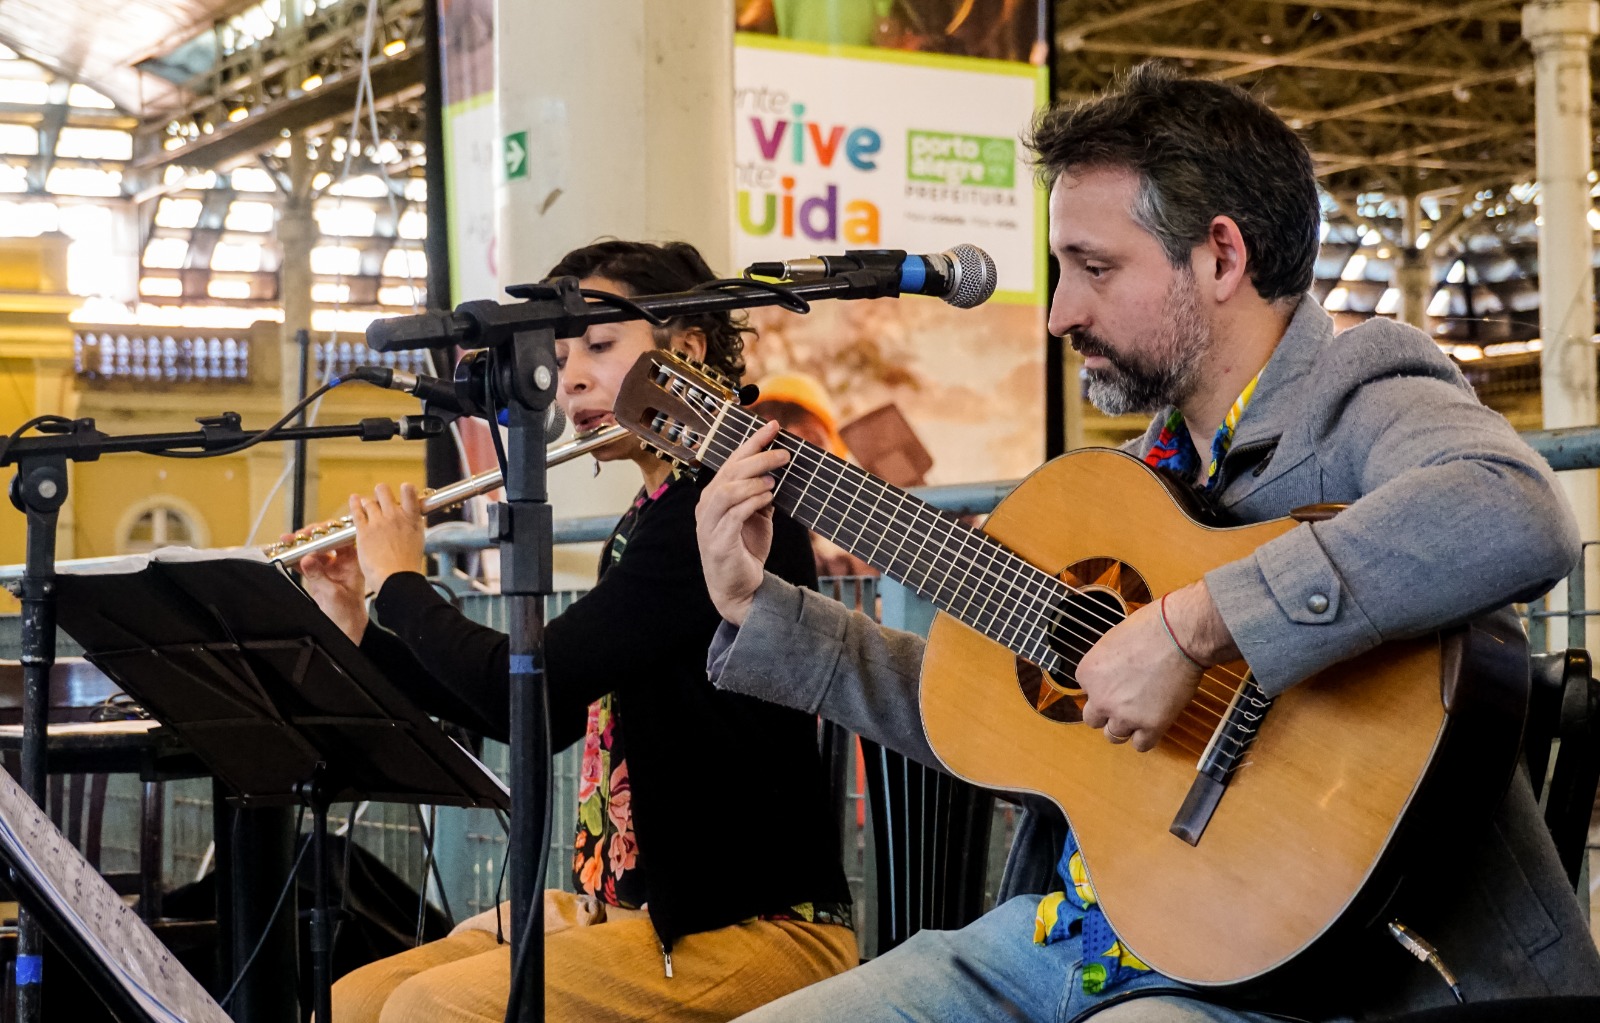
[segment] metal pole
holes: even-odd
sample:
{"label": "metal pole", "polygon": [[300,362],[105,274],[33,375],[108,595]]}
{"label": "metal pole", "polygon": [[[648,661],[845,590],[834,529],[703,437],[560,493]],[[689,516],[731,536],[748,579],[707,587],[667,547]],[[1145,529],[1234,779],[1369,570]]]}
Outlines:
{"label": "metal pole", "polygon": [[[453,307],[449,245],[449,209],[443,121],[444,90],[443,81],[443,36],[438,0],[423,0],[425,51],[423,107],[425,152],[429,155],[424,169],[427,194],[425,251],[427,268],[426,285],[428,305],[436,309]],[[425,441],[425,478],[428,486],[438,488],[466,474],[450,431]],[[453,346],[446,345],[431,349],[435,375],[449,379],[456,354]],[[430,522],[465,517],[459,510],[431,515]]]}
{"label": "metal pole", "polygon": [[[307,451],[307,442],[304,438],[293,441],[294,478],[293,483],[291,521],[292,530],[297,531],[306,525]],[[309,392],[310,361],[310,335],[307,329],[298,329],[295,333],[295,342],[299,350],[298,394],[297,403],[303,401]],[[297,417],[296,425],[302,427],[307,425],[307,411],[302,409]]]}
{"label": "metal pole", "polygon": [[[289,185],[278,224],[278,237],[284,251],[280,272],[280,296],[284,311],[280,352],[280,391],[285,411],[305,393],[305,383],[296,388],[295,383],[305,357],[304,348],[296,348],[300,332],[310,330],[312,313],[310,255],[318,236],[314,217],[313,170],[304,135],[297,133],[289,139],[290,153],[287,163]],[[304,464],[297,446],[293,451],[285,448],[284,457],[293,460],[291,469],[299,479]],[[288,526],[297,530],[305,521],[290,509]]]}
{"label": "metal pole", "polygon": [[503,593],[507,594],[510,659],[510,785],[512,796],[509,872],[512,919],[512,963],[527,963],[515,1023],[540,1023],[544,1018],[544,954],[542,853],[548,849],[550,828],[551,747],[544,659],[544,604],[553,586],[551,558],[552,514],[547,498],[543,413],[514,402],[510,414],[508,470],[507,502],[499,506],[515,533],[501,532],[502,541],[515,535],[509,551],[502,542]]}
{"label": "metal pole", "polygon": [[[1591,0],[1533,0],[1523,6],[1523,32],[1535,54],[1537,175],[1542,198],[1539,256],[1542,350],[1542,391],[1545,428],[1585,425],[1596,423],[1596,354],[1591,339],[1595,331],[1590,185],[1592,133],[1589,60],[1595,35],[1600,34],[1600,6]],[[1600,526],[1600,497],[1594,472],[1568,472],[1561,477],[1583,535],[1592,536]],[[1566,637],[1567,646],[1587,646],[1584,628]]]}
{"label": "metal pole", "polygon": [[[55,659],[54,552],[57,509],[40,510],[30,506],[26,509],[28,568],[21,585],[23,686],[21,785],[31,799],[42,808],[46,805],[47,777],[47,729],[50,672]],[[42,1018],[42,975],[44,938],[40,924],[30,911],[19,910],[17,955],[15,961],[16,1018],[19,1023],[38,1023]],[[47,498],[55,499],[58,484],[63,497],[65,489],[64,466],[61,484],[43,480]]]}

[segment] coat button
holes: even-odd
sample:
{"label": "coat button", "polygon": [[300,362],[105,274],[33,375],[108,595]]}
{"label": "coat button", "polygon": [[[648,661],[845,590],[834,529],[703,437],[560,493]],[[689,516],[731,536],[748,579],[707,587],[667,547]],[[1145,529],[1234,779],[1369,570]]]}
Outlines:
{"label": "coat button", "polygon": [[1312,613],[1321,614],[1327,611],[1329,607],[1329,599],[1325,594],[1319,593],[1310,595],[1306,602],[1306,606]]}

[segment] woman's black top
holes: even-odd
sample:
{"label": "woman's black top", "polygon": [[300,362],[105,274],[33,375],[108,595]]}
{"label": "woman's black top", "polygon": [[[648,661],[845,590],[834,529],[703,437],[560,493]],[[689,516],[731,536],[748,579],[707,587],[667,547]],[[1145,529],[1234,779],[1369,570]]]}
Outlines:
{"label": "woman's black top", "polygon": [[[706,677],[706,651],[721,620],[707,592],[696,546],[694,512],[701,485],[684,476],[632,511],[606,548],[597,585],[546,626],[546,658],[553,749],[560,750],[583,737],[589,705],[608,693],[626,734],[633,818],[650,916],[665,946],[684,936],[811,903],[851,903],[840,862],[838,822],[828,803],[814,717],[715,688]],[[369,627],[360,648],[427,712],[503,741],[508,735],[509,680],[507,635],[469,621],[418,573],[390,576],[374,601],[378,627]],[[805,529],[778,512],[767,569],[788,581],[814,587],[817,579]]]}

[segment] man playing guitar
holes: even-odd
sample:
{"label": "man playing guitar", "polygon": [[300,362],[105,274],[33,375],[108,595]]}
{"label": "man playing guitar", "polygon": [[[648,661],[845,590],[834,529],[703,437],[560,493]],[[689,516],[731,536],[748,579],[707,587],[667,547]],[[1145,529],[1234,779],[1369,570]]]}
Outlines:
{"label": "man playing guitar", "polygon": [[[1308,505],[1337,505],[1184,586],[1153,595],[1093,642],[1076,666],[1082,725],[1100,729],[1128,764],[1153,755],[1212,667],[1241,660],[1267,700],[1381,644],[1429,634],[1544,592],[1574,566],[1579,532],[1549,468],[1475,394],[1425,333],[1378,317],[1340,335],[1309,290],[1319,243],[1320,208],[1310,154],[1286,123],[1241,89],[1141,65],[1100,98],[1041,113],[1028,140],[1049,187],[1050,245],[1061,270],[1048,325],[1084,355],[1091,401],[1108,413],[1154,412],[1148,432],[1127,450],[1182,486],[1219,524],[1263,523]],[[1451,1002],[1446,981],[1372,927],[1336,956],[1307,954],[1293,1002],[1269,983],[1246,998],[1228,986],[1195,987],[1161,975],[1120,944],[1097,900],[1061,815],[1048,806],[1024,819],[1008,863],[1005,902],[960,932],[923,932],[878,960],[754,1011],[748,1021],[1001,1019],[1138,1021],[1263,1020],[1285,1007],[1316,1018],[1371,1017]],[[766,425],[728,455],[698,504],[698,533],[707,584],[724,621],[709,662],[718,685],[827,716],[926,763],[937,763],[918,708],[923,644],[763,573],[775,487],[791,458]],[[1600,962],[1524,781],[1515,778],[1488,821],[1475,821],[1445,859],[1412,877],[1389,912],[1432,942],[1467,1000],[1600,992]]]}

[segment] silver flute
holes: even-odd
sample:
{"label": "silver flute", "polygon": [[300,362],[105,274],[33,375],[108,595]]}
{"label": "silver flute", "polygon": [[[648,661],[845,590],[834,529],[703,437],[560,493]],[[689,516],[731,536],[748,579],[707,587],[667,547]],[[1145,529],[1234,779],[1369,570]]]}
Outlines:
{"label": "silver flute", "polygon": [[[356,529],[350,517],[346,517],[315,527],[292,539],[254,548],[236,548],[231,550],[250,558],[259,554],[285,565],[293,565],[308,555],[355,543]],[[464,479],[440,488],[423,491],[421,505],[424,513],[450,508],[502,486],[503,473],[497,468]],[[625,427],[613,424],[602,429],[577,436],[565,443],[547,447],[546,465],[555,466],[595,451],[630,435]],[[63,560],[56,563],[57,570],[90,570],[126,561],[128,555]],[[24,565],[0,566],[0,582],[10,582],[23,577]]]}
{"label": "silver flute", "polygon": [[[282,541],[264,546],[261,551],[266,556],[285,565],[292,565],[308,555],[345,546],[356,541],[356,529],[350,516],[314,528],[288,541]],[[502,485],[503,475],[498,467],[436,489],[425,490],[420,494],[423,514],[452,508]],[[556,466],[604,447],[630,434],[621,425],[612,425],[594,432],[577,436],[564,444],[548,447],[546,455],[546,466]]]}

